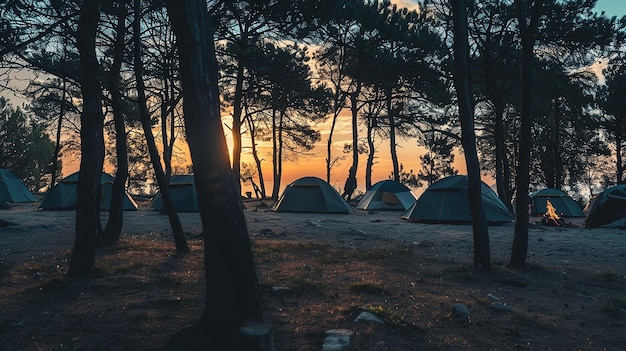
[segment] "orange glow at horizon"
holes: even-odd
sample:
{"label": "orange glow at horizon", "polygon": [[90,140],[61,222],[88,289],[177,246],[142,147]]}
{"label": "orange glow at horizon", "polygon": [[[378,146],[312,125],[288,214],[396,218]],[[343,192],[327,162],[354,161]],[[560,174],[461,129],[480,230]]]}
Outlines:
{"label": "orange glow at horizon", "polygon": [[[279,195],[287,185],[304,176],[316,176],[326,181],[326,152],[331,119],[314,127],[320,131],[321,139],[312,150],[294,160],[284,160]],[[352,164],[352,153],[344,153],[344,145],[352,142],[350,115],[344,113],[339,116],[333,137],[332,152],[331,157],[338,159],[331,170],[331,177],[329,183],[341,194],[349,169]],[[391,162],[389,141],[377,138],[375,156],[371,178],[372,184],[382,180],[389,179],[394,167]],[[396,148],[399,164],[403,165],[405,171],[413,170],[416,175],[421,166],[419,157],[426,152],[425,148],[418,146],[415,139],[400,139]],[[266,196],[271,196],[273,185],[271,156],[272,148],[271,141],[257,143],[257,153],[262,160],[262,170],[265,181]],[[367,158],[366,153],[359,155],[356,194],[365,192],[365,174]],[[242,149],[241,162],[254,165],[254,161],[250,152],[251,140],[244,132],[242,139]],[[190,164],[188,147],[181,138],[177,139],[177,148],[184,151],[186,158],[181,161],[172,160],[176,166],[185,166]],[[226,115],[222,118],[228,150],[232,153],[232,136],[228,127],[231,123],[230,116]],[[79,170],[79,162],[63,160],[63,177]],[[455,161],[453,165],[462,175],[465,171],[465,160],[462,154],[455,152]],[[105,172],[113,174],[115,170],[114,166],[106,163],[104,167]],[[242,193],[253,190],[251,184],[242,184]],[[359,138],[364,140],[366,132],[364,128],[359,128]],[[426,187],[411,190],[418,197]],[[257,175],[253,180],[260,186]],[[163,147],[158,143],[160,152]]]}

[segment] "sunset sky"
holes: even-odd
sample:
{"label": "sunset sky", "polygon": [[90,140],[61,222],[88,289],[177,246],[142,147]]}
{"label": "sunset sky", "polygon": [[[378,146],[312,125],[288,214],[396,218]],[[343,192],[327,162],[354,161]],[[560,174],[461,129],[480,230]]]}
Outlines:
{"label": "sunset sky", "polygon": [[[312,150],[295,161],[284,161],[283,176],[281,182],[281,189],[298,178],[305,176],[316,176],[325,180],[326,176],[326,144],[328,140],[329,127],[327,123],[320,126],[321,136],[321,142]],[[351,142],[351,124],[350,115],[340,115],[333,139],[333,146],[332,157],[344,157],[332,170],[330,184],[341,192],[343,188],[350,167],[352,163],[351,154],[343,154],[343,145]],[[390,157],[388,140],[377,139],[376,162],[373,168],[372,181],[374,183],[380,180],[388,179],[393,169]],[[413,169],[416,174],[420,166],[419,156],[424,153],[424,148],[418,147],[415,139],[409,140],[398,140],[400,145],[397,149],[399,162],[403,164],[405,170]],[[266,180],[266,188],[270,191],[272,186],[271,179],[272,170],[270,160],[271,144],[260,145],[261,154],[266,161],[263,172]],[[357,190],[365,191],[365,177],[366,155],[360,155],[357,176]],[[243,162],[252,163],[249,147],[249,139],[244,141]],[[464,168],[464,161],[462,156],[458,156],[456,161],[461,161],[456,168]],[[365,138],[365,127],[359,131],[359,138]],[[244,184],[244,191],[249,190]]]}

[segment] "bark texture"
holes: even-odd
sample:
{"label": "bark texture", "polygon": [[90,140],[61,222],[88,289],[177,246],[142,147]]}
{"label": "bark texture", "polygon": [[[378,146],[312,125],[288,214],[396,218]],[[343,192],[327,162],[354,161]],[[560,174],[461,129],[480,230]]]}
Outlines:
{"label": "bark texture", "polygon": [[[532,121],[532,67],[534,43],[543,1],[539,0],[534,1],[532,7],[524,0],[515,0],[522,44],[521,77],[521,112],[520,139],[516,183],[516,215],[515,230],[510,263],[511,268],[523,269],[526,261],[528,246],[529,200],[528,191],[530,180],[529,170],[532,141],[531,127]],[[527,14],[531,8],[530,23]]]}
{"label": "bark texture", "polygon": [[238,187],[231,171],[227,146],[221,122],[217,81],[217,63],[215,57],[212,28],[205,1],[197,0],[182,2],[170,0],[166,2],[179,49],[181,77],[184,97],[183,104],[186,132],[191,154],[204,237],[206,285],[206,303],[203,315],[196,325],[179,333],[173,339],[173,343],[194,340],[196,349],[236,350],[245,349],[240,343],[239,328],[247,322],[261,320],[260,298],[255,266]]}
{"label": "bark texture", "polygon": [[455,67],[454,84],[456,89],[459,107],[459,114],[462,132],[461,141],[464,151],[467,167],[469,203],[473,225],[474,251],[474,264],[490,270],[490,248],[487,222],[485,213],[482,207],[482,186],[480,176],[480,166],[478,158],[474,128],[474,109],[470,82],[467,15],[465,0],[452,0],[454,42],[453,46]]}
{"label": "bark texture", "polygon": [[101,230],[100,225],[100,218],[101,174],[104,160],[103,115],[101,102],[102,94],[101,84],[97,74],[100,70],[96,56],[95,47],[96,34],[99,20],[101,1],[84,1],[82,6],[78,25],[77,46],[80,57],[81,90],[83,101],[83,109],[81,117],[81,128],[80,133],[81,143],[80,175],[77,187],[76,232],[68,275],[72,277],[81,277],[91,275],[95,270],[95,252],[98,236]]}

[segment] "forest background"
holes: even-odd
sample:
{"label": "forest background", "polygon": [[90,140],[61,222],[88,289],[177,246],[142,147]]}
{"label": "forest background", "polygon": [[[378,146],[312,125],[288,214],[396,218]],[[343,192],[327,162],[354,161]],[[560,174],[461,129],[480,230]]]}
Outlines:
{"label": "forest background", "polygon": [[[224,104],[223,115],[232,156],[237,154],[232,134],[234,113],[241,117],[241,156],[242,192],[253,191],[252,180],[266,196],[276,197],[288,183],[307,174],[323,178],[340,191],[357,157],[357,193],[376,181],[394,177],[412,186],[416,195],[436,179],[466,169],[460,152],[454,97],[449,95],[451,83],[447,63],[451,43],[446,42],[447,10],[442,1],[431,1],[422,6],[436,15],[430,18],[409,15],[420,6],[414,1],[396,1],[373,7],[387,21],[375,22],[373,12],[356,14],[349,24],[334,23],[320,28],[288,32],[272,16],[251,16],[257,8],[233,8],[218,30],[220,61],[224,68],[221,83]],[[622,116],[615,115],[612,103],[618,101],[604,83],[605,73],[617,87],[623,79],[623,30],[624,20],[618,17],[597,22],[597,12],[606,11],[606,16],[623,16],[626,11],[618,0],[574,1],[572,7],[562,9],[563,22],[555,24],[563,29],[537,47],[540,66],[536,83],[540,96],[534,130],[532,187],[560,187],[582,202],[609,185],[623,181],[622,141],[624,132],[616,129]],[[48,38],[44,46],[25,46],[10,53],[10,44],[3,52],[4,97],[10,100],[3,110],[6,122],[14,105],[21,105],[25,134],[33,139],[28,142],[21,141],[13,154],[5,152],[2,167],[16,169],[33,191],[44,190],[60,178],[78,170],[80,98],[76,76],[77,56],[70,37],[62,36],[72,30],[72,23],[58,20],[59,8],[37,8],[39,16],[3,18],[15,31],[6,33],[7,38],[31,35],[39,41]],[[498,68],[497,90],[503,91],[506,145],[510,169],[505,176],[508,204],[512,196],[516,145],[516,83],[509,78],[515,70],[512,17],[504,11],[509,1],[493,1],[477,7],[471,24],[477,107],[477,130],[484,180],[496,190],[495,128],[493,120],[496,109],[485,78],[486,26],[480,15],[502,22],[490,28],[502,46],[494,57],[504,60]],[[180,92],[172,66],[173,38],[171,31],[159,32],[167,18],[156,11],[143,22],[143,46],[151,56],[148,68],[153,131],[168,175],[190,173],[190,164],[181,119]],[[127,94],[126,115],[130,165],[128,187],[135,193],[156,191],[142,130],[136,120],[132,94],[133,84],[130,78],[124,83]],[[107,171],[114,173],[116,163],[114,119],[108,115]],[[108,25],[99,35],[99,51],[111,50],[116,21],[111,11]],[[243,43],[254,49],[254,60],[245,65],[236,54]],[[267,100],[279,88],[290,101],[281,106],[276,102]],[[322,35],[338,34],[340,30],[352,35],[352,41],[329,40]],[[353,58],[353,66],[336,66],[342,50]],[[27,156],[19,147],[30,142],[41,156]],[[347,104],[357,85],[363,86],[352,108]],[[413,38],[394,34],[394,26],[413,34]],[[343,74],[341,84],[332,87],[336,74]],[[386,57],[380,54],[394,47],[399,48]],[[236,96],[238,83],[244,87],[242,95]],[[17,167],[18,160],[28,160],[29,164]],[[37,135],[52,142],[37,143]],[[112,63],[103,61],[103,73]],[[239,111],[231,108],[238,98]],[[122,64],[130,72],[131,62]],[[277,124],[276,115],[286,119]],[[54,139],[60,130],[60,144]],[[346,95],[333,97],[340,90]],[[58,163],[50,162],[50,153]]]}

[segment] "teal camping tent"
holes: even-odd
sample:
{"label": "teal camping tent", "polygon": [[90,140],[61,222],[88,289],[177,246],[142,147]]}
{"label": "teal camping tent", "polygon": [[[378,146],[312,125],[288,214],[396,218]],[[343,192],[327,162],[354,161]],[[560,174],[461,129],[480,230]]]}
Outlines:
{"label": "teal camping tent", "polygon": [[322,179],[315,177],[304,177],[296,180],[287,186],[272,209],[277,212],[299,212],[322,213],[351,213],[351,207],[338,193],[332,186]]}
{"label": "teal camping tent", "polygon": [[[79,173],[78,171],[64,178],[47,192],[39,207],[44,210],[73,210],[76,208],[77,196],[77,188]],[[103,172],[101,176],[101,204],[100,208],[103,210],[109,210],[110,206],[112,192],[112,188],[115,177]],[[127,191],[125,191],[123,201],[123,210],[138,210],[137,204]]]}
{"label": "teal camping tent", "polygon": [[0,202],[18,203],[27,202],[36,202],[37,198],[31,193],[17,176],[9,170],[4,169],[0,169]]}
{"label": "teal camping tent", "polygon": [[549,200],[559,216],[566,217],[584,217],[585,215],[580,205],[565,193],[560,190],[552,188],[546,188],[539,191],[531,193],[530,195],[531,215],[536,216],[541,216],[547,212],[547,200]]}
{"label": "teal camping tent", "polygon": [[[194,184],[194,175],[175,175],[170,177],[169,188],[169,192],[175,209],[180,212],[198,212],[199,208],[197,200],[197,193]],[[163,209],[163,201],[159,191],[153,199],[151,209],[159,211]]]}
{"label": "teal camping tent", "polygon": [[602,227],[626,229],[626,184],[621,184],[606,189],[601,193],[597,197],[591,206],[584,224],[584,228],[598,228]]}
{"label": "teal camping tent", "polygon": [[384,180],[376,183],[365,193],[355,208],[365,210],[400,210],[404,211],[409,209],[414,204],[416,200],[410,189],[403,184],[392,180]]}
{"label": "teal camping tent", "polygon": [[[441,179],[429,186],[410,209],[400,217],[411,222],[434,223],[463,224],[472,224],[469,204],[468,189],[468,182],[466,176],[456,175]],[[497,224],[510,222],[514,220],[514,216],[506,207],[491,188],[482,181],[482,204],[489,224]]]}

